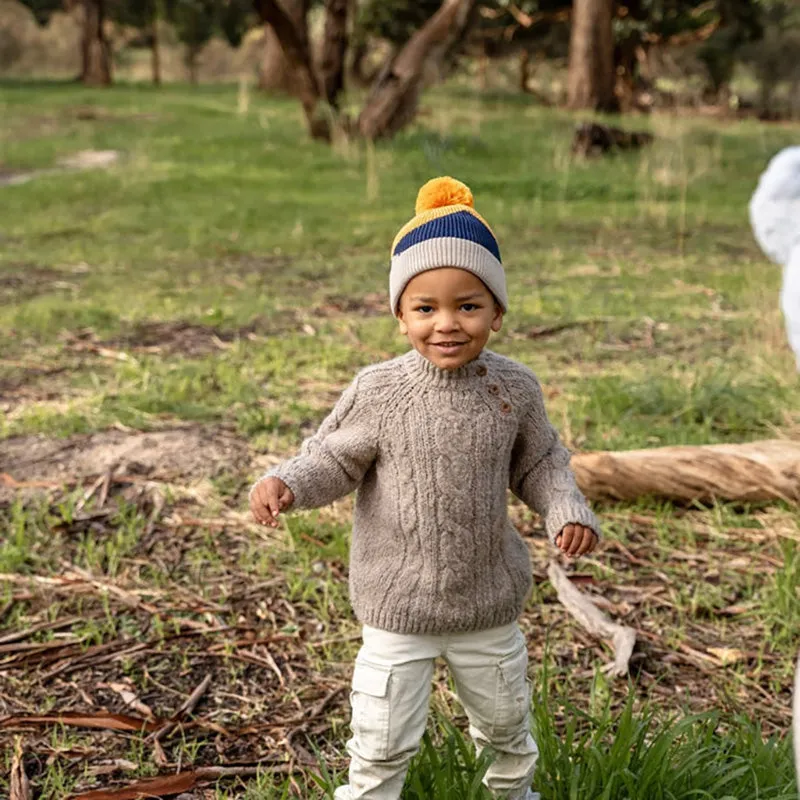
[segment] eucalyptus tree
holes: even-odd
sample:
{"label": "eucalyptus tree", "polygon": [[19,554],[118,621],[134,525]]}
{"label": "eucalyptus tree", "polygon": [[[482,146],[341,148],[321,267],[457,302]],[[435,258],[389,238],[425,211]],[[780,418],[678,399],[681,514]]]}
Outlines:
{"label": "eucalyptus tree", "polygon": [[473,19],[477,0],[443,0],[411,35],[402,47],[394,48],[378,72],[357,119],[352,120],[339,111],[339,98],[344,82],[345,61],[351,43],[348,36],[348,20],[352,12],[353,0],[325,0],[325,24],[320,65],[315,64],[309,40],[306,14],[296,21],[279,0],[254,0],[262,22],[269,26],[277,39],[293,73],[293,88],[303,108],[310,134],[315,138],[330,140],[336,127],[369,139],[392,136],[415,116],[426,67],[444,63],[453,48],[463,41]]}
{"label": "eucalyptus tree", "polygon": [[39,24],[46,25],[54,11],[79,11],[82,21],[80,81],[88,85],[109,85],[113,79],[113,48],[108,36],[107,23],[112,22],[140,29],[152,50],[153,77],[154,83],[160,83],[159,26],[163,21],[172,25],[179,40],[185,47],[185,59],[192,81],[196,80],[197,55],[214,34],[223,35],[233,46],[238,46],[247,27],[257,21],[250,0],[21,0],[33,13]]}

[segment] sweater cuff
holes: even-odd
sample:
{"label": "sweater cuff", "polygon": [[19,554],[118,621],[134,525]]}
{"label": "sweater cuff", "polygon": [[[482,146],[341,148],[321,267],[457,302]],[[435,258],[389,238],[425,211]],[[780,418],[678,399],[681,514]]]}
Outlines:
{"label": "sweater cuff", "polygon": [[601,538],[600,526],[596,517],[586,504],[579,503],[565,503],[559,505],[548,513],[544,521],[547,536],[554,545],[556,538],[566,525],[573,524],[579,524],[591,528],[599,539]]}

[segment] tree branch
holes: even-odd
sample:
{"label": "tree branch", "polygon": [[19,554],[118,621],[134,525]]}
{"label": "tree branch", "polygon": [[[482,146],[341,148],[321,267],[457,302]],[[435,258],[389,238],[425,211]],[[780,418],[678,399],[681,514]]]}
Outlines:
{"label": "tree branch", "polygon": [[565,572],[555,561],[551,561],[548,567],[548,576],[558,595],[560,601],[571,615],[592,635],[598,638],[611,640],[615,653],[614,661],[603,669],[620,678],[628,673],[630,660],[636,640],[636,633],[634,629],[611,621],[592,603],[590,598],[578,590],[572,583]]}

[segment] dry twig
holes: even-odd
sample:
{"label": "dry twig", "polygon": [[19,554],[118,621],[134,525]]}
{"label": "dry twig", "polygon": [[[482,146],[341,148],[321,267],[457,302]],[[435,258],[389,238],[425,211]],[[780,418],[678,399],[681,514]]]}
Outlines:
{"label": "dry twig", "polygon": [[212,680],[212,676],[209,672],[192,693],[168,722],[153,734],[150,738],[153,741],[159,741],[165,738],[178,724],[182,717],[192,713],[200,699],[207,689]]}
{"label": "dry twig", "polygon": [[15,741],[15,752],[12,762],[10,778],[10,800],[32,800],[33,795],[31,786],[24,767],[23,758],[23,751],[21,741],[18,737]]}
{"label": "dry twig", "polygon": [[612,640],[615,653],[615,660],[605,667],[605,671],[621,677],[628,673],[630,660],[636,640],[636,631],[629,627],[612,622],[594,605],[590,599],[573,585],[564,571],[555,561],[551,561],[548,567],[548,577],[555,588],[559,599],[571,615],[593,636]]}

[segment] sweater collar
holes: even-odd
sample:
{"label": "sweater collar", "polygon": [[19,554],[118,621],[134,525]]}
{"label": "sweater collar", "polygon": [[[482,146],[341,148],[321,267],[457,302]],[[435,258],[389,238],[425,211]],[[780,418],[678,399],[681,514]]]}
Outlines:
{"label": "sweater collar", "polygon": [[443,369],[438,367],[413,348],[404,357],[405,366],[410,376],[414,379],[422,383],[439,386],[451,386],[456,385],[470,377],[486,375],[487,369],[485,361],[485,351],[481,352],[475,359],[455,369]]}

